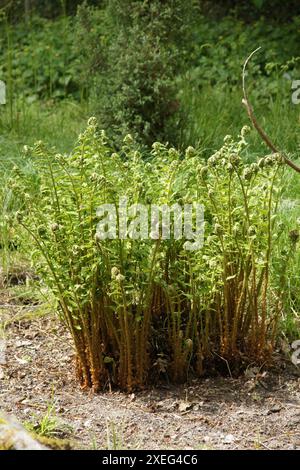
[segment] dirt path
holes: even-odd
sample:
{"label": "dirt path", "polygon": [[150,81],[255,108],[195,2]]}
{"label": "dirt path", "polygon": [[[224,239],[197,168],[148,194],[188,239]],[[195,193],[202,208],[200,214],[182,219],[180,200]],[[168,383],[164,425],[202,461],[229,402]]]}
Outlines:
{"label": "dirt path", "polygon": [[[6,364],[0,367],[0,408],[4,411],[16,415],[21,422],[38,422],[53,408],[51,419],[55,421],[54,434],[72,439],[76,448],[103,448],[150,449],[300,449],[300,370],[284,361],[276,371],[259,374],[253,368],[241,379],[215,378],[198,380],[187,386],[165,387],[129,395],[117,392],[95,395],[80,390],[74,378],[74,359],[68,332],[51,317],[46,316],[39,319],[15,321],[6,329]],[[12,315],[9,308],[5,315]]]}

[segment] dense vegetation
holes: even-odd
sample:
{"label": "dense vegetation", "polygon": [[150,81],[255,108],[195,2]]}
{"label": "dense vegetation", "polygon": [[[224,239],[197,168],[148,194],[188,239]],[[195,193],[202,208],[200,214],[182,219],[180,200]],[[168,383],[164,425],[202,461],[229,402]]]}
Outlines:
{"label": "dense vegetation", "polygon": [[[292,340],[299,337],[300,280],[299,229],[299,176],[286,167],[280,155],[267,155],[268,151],[254,130],[246,132],[247,116],[241,104],[242,96],[241,74],[244,61],[254,48],[263,46],[246,70],[250,96],[258,116],[276,144],[296,161],[299,149],[299,106],[292,103],[292,82],[300,78],[300,59],[298,49],[300,17],[298,2],[273,2],[265,1],[239,2],[118,0],[86,2],[31,2],[0,2],[0,79],[7,84],[7,104],[0,107],[0,251],[2,284],[8,287],[15,272],[33,271],[32,279],[26,281],[52,293],[60,317],[71,331],[77,354],[77,372],[82,385],[103,388],[110,382],[124,389],[139,387],[162,378],[179,382],[215,369],[238,372],[252,361],[262,364],[271,358],[279,337],[283,335]],[[96,237],[99,204],[116,204],[124,195],[131,204],[172,204],[202,203],[205,208],[205,243],[199,251],[184,250],[185,240],[101,240]]]}

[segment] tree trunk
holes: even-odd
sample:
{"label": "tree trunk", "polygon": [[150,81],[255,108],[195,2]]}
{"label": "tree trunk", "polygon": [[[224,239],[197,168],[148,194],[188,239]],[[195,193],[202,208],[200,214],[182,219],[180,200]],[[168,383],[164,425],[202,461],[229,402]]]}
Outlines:
{"label": "tree trunk", "polygon": [[30,19],[31,5],[31,0],[24,0],[24,4],[25,18],[26,23],[28,23]]}

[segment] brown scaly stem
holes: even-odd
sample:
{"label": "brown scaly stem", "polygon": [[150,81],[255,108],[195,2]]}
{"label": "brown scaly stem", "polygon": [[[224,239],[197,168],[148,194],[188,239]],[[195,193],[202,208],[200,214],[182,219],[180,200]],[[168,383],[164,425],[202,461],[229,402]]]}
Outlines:
{"label": "brown scaly stem", "polygon": [[256,52],[258,52],[261,48],[259,47],[251,53],[244,63],[243,70],[242,80],[243,86],[243,98],[242,102],[246,108],[249,117],[254,127],[262,139],[266,144],[272,151],[274,153],[280,154],[283,158],[285,163],[292,168],[296,172],[300,173],[300,167],[290,160],[285,153],[279,150],[273,143],[270,138],[262,128],[255,117],[253,109],[249,101],[246,89],[245,80],[245,74],[247,66],[249,62]]}

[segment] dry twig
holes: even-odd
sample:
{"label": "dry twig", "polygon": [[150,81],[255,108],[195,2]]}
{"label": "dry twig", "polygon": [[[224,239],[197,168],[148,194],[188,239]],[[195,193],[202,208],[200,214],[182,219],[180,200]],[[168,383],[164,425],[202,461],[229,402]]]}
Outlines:
{"label": "dry twig", "polygon": [[258,52],[261,48],[259,47],[251,53],[244,63],[242,79],[243,79],[243,98],[242,102],[246,108],[249,117],[254,127],[265,143],[271,149],[273,153],[281,154],[285,162],[285,163],[297,172],[300,173],[300,167],[290,160],[282,151],[278,150],[269,137],[262,128],[255,117],[253,109],[249,101],[246,89],[245,81],[246,71],[247,66],[249,62],[256,52]]}

